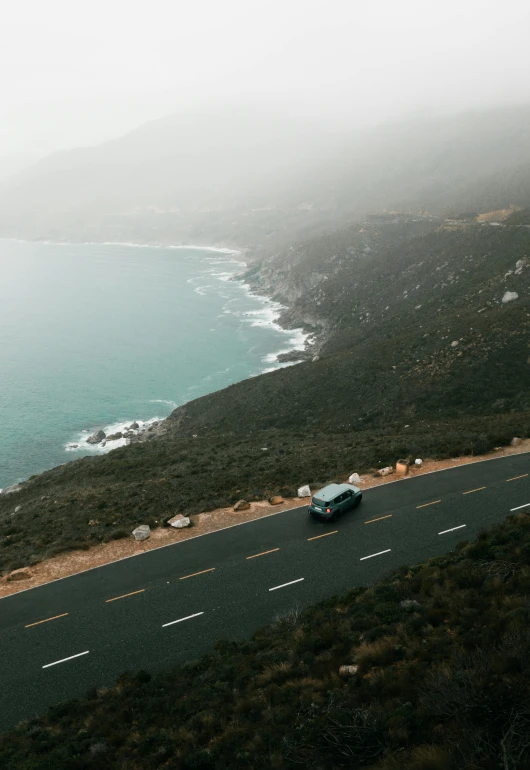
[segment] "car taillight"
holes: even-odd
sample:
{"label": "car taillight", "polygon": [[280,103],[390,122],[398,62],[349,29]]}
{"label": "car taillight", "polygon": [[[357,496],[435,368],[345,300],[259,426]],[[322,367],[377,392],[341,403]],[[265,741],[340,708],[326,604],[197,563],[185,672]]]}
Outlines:
{"label": "car taillight", "polygon": [[327,508],[326,511],[327,513],[331,513],[331,509],[329,508]]}

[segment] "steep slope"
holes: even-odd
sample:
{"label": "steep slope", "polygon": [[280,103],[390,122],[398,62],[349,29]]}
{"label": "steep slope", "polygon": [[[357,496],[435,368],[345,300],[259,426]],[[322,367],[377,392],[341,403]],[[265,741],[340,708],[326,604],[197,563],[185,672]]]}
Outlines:
{"label": "steep slope", "polygon": [[[306,242],[286,253],[255,264],[246,276],[256,288],[290,304],[284,320],[296,324],[307,319],[313,326],[325,328],[319,360],[242,383],[177,409],[168,422],[177,421],[180,432],[230,431],[235,424],[253,430],[288,427],[350,429],[363,423],[382,425],[389,419],[416,417],[434,419],[443,416],[527,409],[530,405],[529,333],[530,329],[530,229],[474,224],[454,226],[390,217]],[[518,299],[503,303],[507,291],[517,293]]]}
{"label": "steep slope", "polygon": [[7,570],[38,561],[56,552],[127,536],[135,524],[145,522],[158,527],[177,510],[192,514],[233,503],[240,498],[259,499],[273,493],[294,494],[299,483],[319,483],[394,462],[399,456],[446,457],[483,452],[530,432],[530,258],[530,229],[525,226],[498,226],[464,223],[452,225],[428,218],[387,216],[299,244],[253,266],[247,277],[256,287],[290,303],[284,323],[313,325],[321,352],[313,360],[244,381],[180,407],[143,441],[97,458],[84,458],[30,479],[16,494],[0,496],[0,569]]}

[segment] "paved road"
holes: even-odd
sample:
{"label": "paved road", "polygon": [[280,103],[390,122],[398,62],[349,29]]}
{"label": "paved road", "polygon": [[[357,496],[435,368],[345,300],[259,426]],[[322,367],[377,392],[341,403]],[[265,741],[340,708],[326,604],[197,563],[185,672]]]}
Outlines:
{"label": "paved road", "polygon": [[303,507],[192,539],[0,599],[0,729],[44,711],[50,705],[84,693],[92,687],[110,685],[123,670],[160,670],[208,651],[217,639],[245,637],[289,608],[306,606],[352,587],[371,583],[398,565],[417,563],[453,549],[459,541],[473,538],[482,529],[500,521],[513,509],[530,509],[530,453],[477,463],[384,485],[365,491],[362,505],[335,523],[313,521]]}

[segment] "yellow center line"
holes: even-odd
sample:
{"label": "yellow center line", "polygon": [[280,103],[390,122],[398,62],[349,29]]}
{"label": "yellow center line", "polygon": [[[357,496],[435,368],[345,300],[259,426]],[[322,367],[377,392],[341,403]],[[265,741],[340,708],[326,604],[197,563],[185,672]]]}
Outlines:
{"label": "yellow center line", "polygon": [[279,548],[275,548],[264,552],[246,557],[247,560],[259,557],[260,556],[266,555],[280,550]]}
{"label": "yellow center line", "polygon": [[52,617],[42,620],[28,624],[24,627],[28,628],[34,626],[51,621],[57,619],[67,616],[70,613],[64,613],[57,616]]}
{"label": "yellow center line", "polygon": [[425,507],[436,504],[441,502],[441,500],[438,500],[423,504],[416,507],[417,509]]}
{"label": "yellow center line", "polygon": [[464,492],[463,491],[463,495],[471,494],[472,493],[486,489],[486,485],[482,487],[478,488]]}
{"label": "yellow center line", "polygon": [[106,600],[105,599],[106,603],[108,603],[131,596],[141,593],[145,591],[145,589],[140,589],[140,590],[116,597]]}
{"label": "yellow center line", "polygon": [[205,570],[195,573],[182,577],[179,578],[179,580],[183,580],[186,579],[203,574],[210,572],[215,570],[215,568],[212,568]]}
{"label": "yellow center line", "polygon": [[392,514],[391,514],[371,520],[364,522],[366,524],[372,523],[388,518],[392,517]]}
{"label": "yellow center line", "polygon": [[309,541],[310,541],[328,536],[334,534],[338,533],[338,529],[337,531],[333,531],[329,532],[316,536],[306,539]]}
{"label": "yellow center line", "polygon": [[522,478],[528,476],[528,473],[517,476],[506,480],[506,482],[508,482]]}

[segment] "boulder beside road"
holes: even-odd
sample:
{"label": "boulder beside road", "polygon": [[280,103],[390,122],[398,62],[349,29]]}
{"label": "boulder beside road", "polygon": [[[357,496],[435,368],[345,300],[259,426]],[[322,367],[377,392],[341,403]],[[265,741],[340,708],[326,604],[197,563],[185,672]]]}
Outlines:
{"label": "boulder beside road", "polygon": [[298,497],[302,498],[311,496],[311,491],[309,485],[303,485],[305,486],[301,486],[298,490]]}
{"label": "boulder beside road", "polygon": [[190,526],[191,522],[189,517],[186,517],[182,514],[178,514],[170,519],[166,522],[172,527],[177,528],[184,528]]}
{"label": "boulder beside road", "polygon": [[233,511],[237,512],[250,509],[250,503],[244,500],[240,500],[235,505]]}
{"label": "boulder beside road", "polygon": [[270,498],[269,499],[269,504],[274,505],[278,505],[283,503],[284,501],[283,497],[277,495]]}
{"label": "boulder beside road", "polygon": [[141,525],[133,530],[132,535],[136,541],[142,541],[150,537],[150,529],[149,525]]}
{"label": "boulder beside road", "polygon": [[358,473],[354,473],[349,476],[348,482],[353,485],[357,485],[361,483],[361,479]]}

